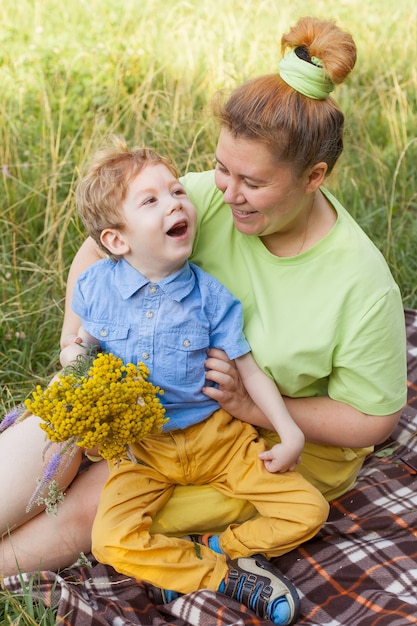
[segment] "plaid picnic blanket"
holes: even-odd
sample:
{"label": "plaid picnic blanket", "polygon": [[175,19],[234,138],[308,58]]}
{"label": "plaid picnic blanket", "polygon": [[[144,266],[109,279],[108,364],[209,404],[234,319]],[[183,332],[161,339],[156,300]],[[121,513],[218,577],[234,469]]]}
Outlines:
{"label": "plaid picnic blanket", "polygon": [[[417,311],[406,309],[408,372],[408,404],[390,441],[368,458],[353,489],[332,503],[328,521],[316,537],[296,550],[275,560],[276,565],[296,584],[301,598],[302,614],[298,624],[305,626],[404,626],[417,623]],[[110,567],[92,562],[91,566],[75,567],[60,573],[42,572],[34,586],[47,606],[57,606],[57,623],[78,626],[138,625],[161,626],[168,623],[177,626],[271,626],[270,622],[258,619],[240,604],[220,594],[203,590],[184,596],[165,606],[155,606],[146,591],[146,586],[118,574]],[[30,574],[5,579],[4,584],[10,590],[19,594],[30,579]]]}

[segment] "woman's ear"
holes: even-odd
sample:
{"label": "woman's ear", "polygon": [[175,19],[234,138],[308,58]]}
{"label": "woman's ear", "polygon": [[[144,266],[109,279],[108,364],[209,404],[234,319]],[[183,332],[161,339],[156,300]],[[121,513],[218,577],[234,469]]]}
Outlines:
{"label": "woman's ear", "polygon": [[102,230],[100,237],[101,242],[106,249],[112,254],[116,256],[122,256],[126,254],[130,251],[130,247],[125,240],[122,234],[119,230],[110,228]]}
{"label": "woman's ear", "polygon": [[327,171],[328,167],[327,163],[323,162],[319,162],[312,167],[308,173],[307,184],[305,190],[306,193],[315,191],[323,184]]}

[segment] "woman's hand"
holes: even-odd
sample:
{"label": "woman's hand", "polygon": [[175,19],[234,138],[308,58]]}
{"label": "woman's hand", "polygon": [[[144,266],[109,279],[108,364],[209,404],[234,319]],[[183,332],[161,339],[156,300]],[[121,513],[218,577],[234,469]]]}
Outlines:
{"label": "woman's hand", "polygon": [[210,349],[208,352],[208,358],[205,363],[206,371],[206,380],[214,382],[216,386],[207,386],[203,388],[203,393],[209,397],[217,401],[223,409],[235,417],[251,423],[258,423],[253,421],[247,417],[258,411],[242,382],[234,361],[229,360],[225,352],[219,349]]}

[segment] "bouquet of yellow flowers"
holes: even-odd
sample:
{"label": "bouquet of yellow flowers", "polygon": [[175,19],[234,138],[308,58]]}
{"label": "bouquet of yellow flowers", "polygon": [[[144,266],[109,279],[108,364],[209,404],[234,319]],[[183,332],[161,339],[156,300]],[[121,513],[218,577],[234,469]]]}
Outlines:
{"label": "bouquet of yellow flowers", "polygon": [[42,391],[40,385],[24,403],[29,411],[44,420],[42,426],[51,442],[64,442],[71,440],[79,447],[90,449],[97,447],[99,456],[109,460],[121,458],[127,454],[129,444],[139,441],[149,433],[160,432],[164,423],[168,421],[164,416],[165,410],[157,396],[162,392],[148,381],[149,371],[141,362],[136,366],[131,363],[124,365],[121,359],[109,353],[99,353],[93,361],[86,374],[80,376],[73,365],[68,373],[58,375],[58,379]]}
{"label": "bouquet of yellow flowers", "polygon": [[[163,425],[168,421],[159,397],[164,392],[148,381],[149,371],[143,363],[123,365],[122,360],[110,353],[100,353],[94,357],[85,355],[78,357],[75,363],[64,369],[54,382],[44,389],[37,386],[31,397],[25,401],[20,416],[24,417],[31,413],[44,420],[39,426],[45,431],[50,442],[61,443],[60,449],[50,459],[28,506],[28,510],[36,503],[44,503],[49,511],[56,512],[57,503],[63,498],[55,480],[58,470],[70,462],[78,448],[96,449],[100,457],[109,460],[119,460],[125,456],[136,463],[128,445],[139,441],[147,435],[161,432]],[[11,424],[20,414],[16,409],[6,415],[1,425],[0,431]],[[48,486],[50,492],[46,498],[42,495]]]}

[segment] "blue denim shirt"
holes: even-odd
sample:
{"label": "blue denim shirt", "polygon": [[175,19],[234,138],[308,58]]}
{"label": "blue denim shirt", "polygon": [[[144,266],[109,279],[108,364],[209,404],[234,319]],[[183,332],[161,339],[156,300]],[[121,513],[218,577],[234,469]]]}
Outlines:
{"label": "blue denim shirt", "polygon": [[176,273],[156,283],[151,282],[124,260],[114,261],[106,259],[94,264],[80,276],[74,290],[72,305],[74,310],[80,316],[84,329],[100,341],[101,348],[122,358],[125,363],[143,362],[150,370],[150,381],[164,390],[161,400],[166,409],[166,416],[171,419],[165,426],[165,430],[181,429],[205,419],[218,408],[218,403],[204,395],[201,390],[206,383],[204,362],[207,357],[206,350],[213,347],[224,349],[231,360],[251,351],[242,331],[243,322],[241,304],[226,288],[213,277],[194,265],[188,262]]}

